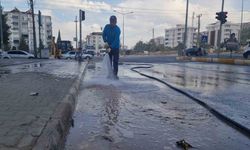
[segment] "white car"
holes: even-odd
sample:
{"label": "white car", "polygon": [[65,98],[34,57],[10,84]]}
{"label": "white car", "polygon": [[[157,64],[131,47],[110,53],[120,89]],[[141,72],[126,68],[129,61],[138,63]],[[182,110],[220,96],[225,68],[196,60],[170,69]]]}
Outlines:
{"label": "white car", "polygon": [[75,51],[69,51],[67,52],[62,54],[62,58],[65,59],[75,59],[76,53]]}
{"label": "white car", "polygon": [[[67,59],[75,59],[77,54],[77,52],[75,51],[69,51],[64,54],[62,54],[62,58]],[[82,56],[83,59],[91,59],[94,57],[90,54],[83,53]]]}
{"label": "white car", "polygon": [[7,53],[7,52],[0,50],[0,59],[10,59],[11,58]]}
{"label": "white car", "polygon": [[35,58],[34,55],[25,51],[19,50],[11,50],[13,51],[8,51],[7,54],[12,58],[24,58],[31,59]]}

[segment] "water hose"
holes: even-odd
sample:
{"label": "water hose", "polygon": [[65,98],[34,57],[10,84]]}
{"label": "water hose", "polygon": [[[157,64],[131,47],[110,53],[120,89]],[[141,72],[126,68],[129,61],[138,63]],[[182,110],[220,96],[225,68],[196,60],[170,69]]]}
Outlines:
{"label": "water hose", "polygon": [[153,67],[153,65],[151,64],[126,64],[129,65],[142,65],[144,66],[140,66],[132,67],[131,69],[132,71],[137,73],[140,74],[140,75],[148,78],[159,82],[180,93],[191,99],[197,103],[205,108],[212,114],[217,118],[231,127],[235,129],[247,137],[250,138],[250,129],[233,120],[219,112],[210,106],[206,103],[201,100],[178,88],[162,80],[152,76],[148,75],[137,70],[138,69],[148,69]]}

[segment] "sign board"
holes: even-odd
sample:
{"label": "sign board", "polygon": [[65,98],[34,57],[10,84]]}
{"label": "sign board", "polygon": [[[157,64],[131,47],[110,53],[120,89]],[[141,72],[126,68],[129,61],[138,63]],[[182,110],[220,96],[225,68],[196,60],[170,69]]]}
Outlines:
{"label": "sign board", "polygon": [[202,35],[201,40],[203,43],[207,43],[208,41],[208,36],[206,35]]}

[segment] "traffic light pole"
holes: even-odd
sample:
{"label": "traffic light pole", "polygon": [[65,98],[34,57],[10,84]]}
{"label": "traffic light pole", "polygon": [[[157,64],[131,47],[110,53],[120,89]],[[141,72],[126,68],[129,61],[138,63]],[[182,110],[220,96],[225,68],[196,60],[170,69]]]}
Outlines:
{"label": "traffic light pole", "polygon": [[[218,47],[218,53],[217,55],[219,58],[220,54],[221,46],[221,42],[222,28],[222,21],[220,21],[220,27],[218,35],[217,45]],[[224,0],[222,0],[222,5],[221,12],[225,11],[224,10]]]}
{"label": "traffic light pole", "polygon": [[34,4],[33,0],[30,0],[30,4],[32,13],[32,21],[33,35],[33,39],[34,53],[36,59],[37,57],[37,48],[36,37],[35,22],[34,8]]}
{"label": "traffic light pole", "polygon": [[3,16],[2,12],[3,14],[1,3],[0,1],[0,23],[1,37],[1,50],[4,50],[3,37]]}
{"label": "traffic light pole", "polygon": [[81,52],[82,49],[82,19],[81,21],[82,17],[82,14],[80,9],[79,11],[79,19],[80,33],[80,45],[79,46]]}
{"label": "traffic light pole", "polygon": [[[187,0],[186,7],[186,12],[185,25],[184,39],[184,43],[183,43],[185,47],[186,49],[187,47],[187,43],[186,45],[187,41],[187,33],[188,19],[188,14],[189,4],[189,0]],[[183,55],[181,51],[180,50],[178,55]]]}
{"label": "traffic light pole", "polygon": [[77,19],[77,15],[75,20],[76,26],[76,38],[75,36],[76,44],[76,50],[78,47],[78,38],[77,31],[78,33],[77,29],[78,31],[77,26],[78,20]]}

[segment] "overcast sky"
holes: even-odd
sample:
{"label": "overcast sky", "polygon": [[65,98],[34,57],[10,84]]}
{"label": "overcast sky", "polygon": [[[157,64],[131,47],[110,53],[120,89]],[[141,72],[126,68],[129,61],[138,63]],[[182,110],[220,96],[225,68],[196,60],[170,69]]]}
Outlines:
{"label": "overcast sky", "polygon": [[[135,12],[126,16],[125,17],[125,44],[132,48],[136,42],[140,40],[145,41],[149,41],[152,36],[152,29],[155,28],[155,36],[164,36],[164,29],[176,26],[176,24],[184,24],[185,20],[185,16],[186,0],[35,0],[35,11],[41,10],[43,14],[52,16],[53,33],[56,37],[59,29],[61,30],[61,35],[63,40],[72,40],[75,35],[75,25],[74,21],[79,12],[79,8],[86,11],[86,19],[83,23],[83,37],[84,37],[91,32],[98,31],[109,22],[109,16],[113,15],[117,15],[118,19],[118,25],[122,28],[122,16],[114,12],[113,10],[128,12]],[[189,15],[189,26],[191,26],[193,12],[195,12],[194,26],[197,26],[197,15],[202,13],[201,24],[202,30],[205,30],[207,25],[216,21],[215,18],[215,13],[221,10],[221,0],[190,0]],[[225,10],[229,12],[228,22],[240,23],[241,0],[225,0]],[[1,0],[5,11],[11,10],[16,7],[23,11],[29,9],[28,2],[30,0]],[[250,0],[244,0],[244,22],[250,22]]]}

